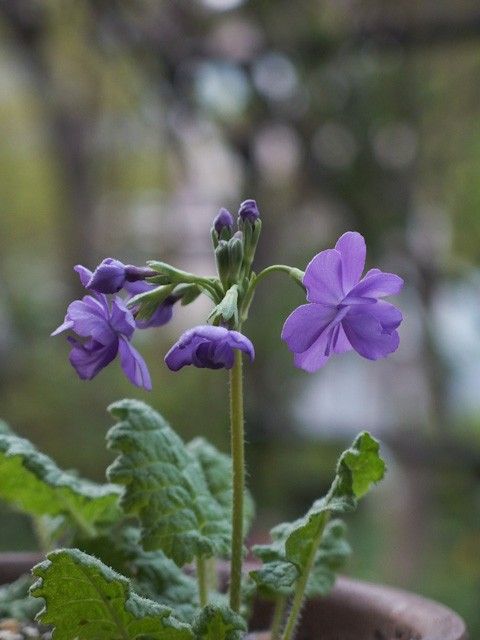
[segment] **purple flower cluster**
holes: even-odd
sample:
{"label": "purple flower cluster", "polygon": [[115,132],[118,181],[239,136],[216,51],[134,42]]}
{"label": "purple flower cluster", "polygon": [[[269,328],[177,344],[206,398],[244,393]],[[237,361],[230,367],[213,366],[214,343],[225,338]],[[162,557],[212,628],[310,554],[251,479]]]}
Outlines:
{"label": "purple flower cluster", "polygon": [[[136,324],[132,313],[121,298],[115,297],[110,303],[104,294],[93,291],[91,295],[87,295],[69,305],[64,321],[51,335],[57,335],[65,331],[73,331],[79,338],[71,336],[67,338],[72,346],[69,359],[81,379],[92,379],[118,355],[123,370],[128,379],[137,386],[151,390],[151,380],[146,364],[139,352],[130,343]],[[75,268],[83,285],[88,288],[92,278],[92,272],[78,264]]]}
{"label": "purple flower cluster", "polygon": [[373,360],[386,357],[398,348],[399,340],[397,329],[402,320],[402,314],[397,308],[381,298],[399,293],[404,281],[396,275],[371,268],[362,279],[366,255],[365,239],[357,232],[348,232],[341,236],[334,249],[325,250],[316,255],[308,265],[303,278],[308,303],[299,307],[287,318],[282,331],[282,338],[295,355],[294,359],[297,366],[309,372],[313,372],[324,366],[331,356],[355,349],[362,357]]}
{"label": "purple flower cluster", "polygon": [[[382,298],[400,292],[404,281],[396,275],[371,268],[362,278],[366,256],[365,240],[358,232],[348,232],[341,236],[334,248],[320,252],[308,264],[302,280],[307,293],[307,303],[294,310],[284,323],[282,338],[294,354],[295,364],[306,371],[313,372],[323,367],[332,355],[354,350],[367,359],[374,360],[385,357],[399,348],[398,328],[402,320],[402,312]],[[51,335],[69,331],[77,335],[67,337],[71,345],[70,362],[82,379],[92,379],[118,355],[124,373],[133,384],[147,389],[151,388],[150,376],[144,360],[130,342],[135,330],[163,326],[171,320],[175,303],[185,294],[185,289],[174,287],[148,320],[135,320],[139,307],[129,309],[123,299],[116,295],[110,302],[105,294],[114,294],[123,289],[131,297],[154,290],[155,286],[145,281],[158,273],[148,268],[125,265],[114,258],[105,258],[93,273],[79,264],[75,269],[90,294],[70,304],[64,321]],[[214,369],[232,369],[236,349],[254,359],[254,347],[249,339],[237,331],[221,326],[201,325],[186,331],[167,353],[165,361],[170,370],[177,371],[186,365]],[[245,269],[243,250],[250,249],[248,268],[252,261],[260,227],[258,206],[251,198],[240,205],[238,223],[243,228],[232,237],[234,219],[229,211],[221,208],[213,223],[214,243],[217,259],[227,247],[228,268],[236,261]],[[236,297],[241,289],[236,272],[225,285],[220,275],[219,285],[236,287]],[[243,244],[237,254],[232,253],[238,248],[234,241],[243,243],[246,234],[253,245]]]}

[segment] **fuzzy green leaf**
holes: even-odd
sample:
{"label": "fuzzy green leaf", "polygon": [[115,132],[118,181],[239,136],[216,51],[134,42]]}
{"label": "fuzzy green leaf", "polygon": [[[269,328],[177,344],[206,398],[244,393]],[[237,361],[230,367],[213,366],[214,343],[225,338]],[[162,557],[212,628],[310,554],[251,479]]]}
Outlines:
{"label": "fuzzy green leaf", "polygon": [[352,446],[342,454],[337,465],[336,475],[327,495],[315,502],[305,516],[293,522],[280,525],[272,529],[272,544],[254,547],[253,552],[263,560],[264,564],[260,570],[250,573],[260,590],[270,594],[290,594],[297,580],[307,571],[311,571],[307,585],[307,593],[325,593],[333,585],[335,569],[342,564],[349,552],[349,548],[344,539],[344,528],[336,521],[329,524],[329,519],[333,513],[345,513],[356,508],[358,498],[362,497],[372,485],[382,479],[385,471],[385,465],[379,454],[379,444],[369,433],[363,432],[357,437]]}
{"label": "fuzzy green leaf", "polygon": [[97,527],[108,524],[119,518],[121,514],[118,504],[120,489],[113,485],[102,485],[82,479],[62,470],[47,456],[37,450],[28,440],[10,434],[0,434],[0,498],[27,513],[37,516],[65,516],[70,524],[92,535],[96,533]]}
{"label": "fuzzy green leaf", "polygon": [[247,630],[247,626],[245,621],[241,616],[225,606],[219,606],[211,604],[206,606],[202,611],[196,620],[193,626],[196,640],[241,640],[244,636]]}
{"label": "fuzzy green leaf", "polygon": [[31,621],[42,607],[42,602],[29,595],[29,589],[32,583],[32,579],[30,575],[23,575],[15,581],[9,584],[0,587],[0,618],[13,618],[23,621]]}
{"label": "fuzzy green leaf", "polygon": [[119,456],[107,471],[108,479],[126,486],[120,503],[127,514],[138,516],[142,525],[142,544],[147,551],[160,549],[180,566],[190,562],[196,556],[227,555],[231,533],[230,519],[225,516],[225,507],[211,492],[203,469],[196,456],[191,453],[179,437],[159,414],[142,402],[131,400],[123,400],[110,406],[109,410],[120,422],[109,430],[107,437],[109,448],[119,452]]}
{"label": "fuzzy green leaf", "polygon": [[[205,439],[198,437],[191,441],[187,446],[188,450],[194,455],[202,467],[210,492],[223,509],[225,519],[230,520],[231,516],[232,502],[232,462],[229,456],[219,451]],[[244,510],[244,525],[245,529],[244,534],[246,535],[251,526],[255,513],[255,508],[253,499],[248,489],[245,491]]]}
{"label": "fuzzy green leaf", "polygon": [[[277,537],[272,545],[259,546],[255,547],[255,554],[264,561],[264,565],[258,570],[251,572],[251,576],[257,584],[261,593],[269,598],[279,594],[292,596],[296,580],[300,577],[300,571],[296,565],[286,560],[284,551],[285,532],[281,525],[272,530],[272,536]],[[325,529],[308,582],[306,592],[308,596],[325,595],[331,590],[335,581],[335,572],[341,568],[350,554],[351,549],[345,538],[346,528],[344,523],[340,520],[334,520],[326,525]]]}
{"label": "fuzzy green leaf", "polygon": [[95,558],[75,549],[64,549],[48,553],[47,560],[34,567],[33,573],[38,579],[31,588],[31,595],[45,599],[45,606],[38,616],[40,622],[55,626],[53,640],[99,640],[191,640],[193,636],[191,627],[182,623],[172,616],[172,610],[141,597],[132,591],[128,580],[105,565]]}
{"label": "fuzzy green leaf", "polygon": [[108,535],[95,538],[85,539],[79,538],[75,539],[75,545],[83,551],[100,559],[106,564],[121,574],[129,578],[136,593],[151,600],[174,609],[176,616],[182,621],[191,623],[199,608],[197,582],[195,578],[185,573],[170,559],[161,551],[148,552],[144,551],[140,544],[140,530],[133,527],[127,527],[120,530],[111,530]]}

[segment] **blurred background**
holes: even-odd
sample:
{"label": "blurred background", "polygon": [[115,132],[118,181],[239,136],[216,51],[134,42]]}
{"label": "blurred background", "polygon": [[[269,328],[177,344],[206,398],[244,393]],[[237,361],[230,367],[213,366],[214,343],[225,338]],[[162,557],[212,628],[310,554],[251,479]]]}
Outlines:
{"label": "blurred background", "polygon": [[[381,438],[389,467],[388,478],[349,522],[354,554],[347,571],[358,577],[401,586],[441,600],[465,616],[474,638],[480,633],[480,10],[477,1],[275,0],[0,0],[0,414],[18,433],[28,437],[63,466],[100,481],[111,457],[102,444],[110,421],[104,407],[122,396],[143,398],[163,413],[186,440],[202,432],[223,450],[228,450],[226,372],[186,369],[174,375],[163,366],[163,355],[184,329],[206,320],[208,300],[177,310],[171,325],[138,335],[135,342],[148,361],[155,387],[150,395],[130,387],[116,362],[90,383],[80,382],[69,364],[67,342],[48,335],[62,321],[68,301],[82,294],[72,267],[77,262],[92,268],[106,255],[136,264],[152,257],[210,275],[215,270],[208,231],[220,205],[236,211],[241,199],[256,198],[265,224],[256,266],[279,261],[303,268],[315,253],[330,246],[345,230],[358,230],[367,237],[369,265],[402,274],[407,284],[399,302],[405,316],[398,353],[375,364],[348,353],[313,376],[296,369],[279,333],[286,315],[304,298],[299,288],[278,274],[260,288],[245,331],[256,344],[257,359],[247,370],[247,418],[250,485],[259,505],[257,536],[281,519],[298,517],[328,486],[338,453],[364,428]],[[0,549],[32,548],[35,543],[27,522],[3,509]]]}

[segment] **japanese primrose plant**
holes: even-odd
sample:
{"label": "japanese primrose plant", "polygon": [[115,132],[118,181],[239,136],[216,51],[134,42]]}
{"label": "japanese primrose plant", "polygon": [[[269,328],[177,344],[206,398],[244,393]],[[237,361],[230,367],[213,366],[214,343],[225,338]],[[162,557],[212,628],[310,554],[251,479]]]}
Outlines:
{"label": "japanese primrose plant", "polygon": [[[135,332],[167,324],[178,305],[188,305],[203,293],[214,305],[206,323],[186,331],[165,355],[166,367],[175,372],[186,366],[229,370],[230,394],[231,458],[200,438],[186,444],[157,412],[137,400],[121,400],[108,408],[116,424],[107,432],[107,445],[118,456],[107,470],[108,484],[99,485],[59,469],[55,463],[3,425],[0,434],[0,497],[32,515],[47,558],[33,569],[35,579],[27,599],[28,577],[0,591],[0,611],[30,618],[36,610],[39,621],[53,626],[56,640],[86,639],[237,640],[247,634],[249,606],[256,593],[275,601],[271,633],[272,640],[293,640],[305,598],[326,594],[334,584],[335,574],[349,554],[344,525],[338,517],[355,509],[360,498],[383,477],[385,468],[376,439],[364,431],[339,458],[330,489],[300,519],[274,527],[270,544],[254,546],[252,552],[260,560],[253,571],[241,570],[246,553],[245,539],[253,518],[253,501],[245,487],[243,389],[242,359],[254,360],[254,346],[243,331],[258,284],[278,271],[304,289],[307,301],[286,318],[281,337],[293,353],[295,366],[312,373],[322,368],[332,356],[352,350],[371,360],[383,358],[398,349],[401,312],[382,298],[399,292],[404,282],[398,276],[373,269],[363,275],[366,253],[363,236],[349,231],[330,249],[317,253],[304,271],[284,265],[272,265],[255,274],[252,267],[262,227],[255,200],[242,202],[236,224],[227,209],[220,209],[211,231],[218,276],[201,277],[158,261],[149,261],[145,267],[128,265],[107,257],[93,272],[80,265],[74,267],[89,294],[69,305],[64,321],[52,335],[67,332],[72,365],[81,379],[92,379],[118,356],[125,375],[135,386],[152,389],[146,362],[131,343]],[[217,558],[231,561],[227,588],[219,584],[215,565]]]}

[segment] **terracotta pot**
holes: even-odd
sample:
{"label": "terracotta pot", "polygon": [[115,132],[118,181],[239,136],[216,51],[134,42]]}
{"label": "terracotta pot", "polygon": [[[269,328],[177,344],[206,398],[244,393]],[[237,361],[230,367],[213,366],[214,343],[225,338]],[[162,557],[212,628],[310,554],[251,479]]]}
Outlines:
{"label": "terracotta pot", "polygon": [[[468,634],[463,620],[447,607],[419,596],[393,588],[357,581],[341,577],[337,581],[335,588],[328,597],[309,601],[305,607],[296,640],[468,640]],[[0,554],[0,584],[10,582],[26,572],[43,557],[37,553]],[[273,608],[269,602],[259,600],[255,603],[251,627],[258,629],[268,628]],[[260,632],[251,634],[248,640],[268,640],[268,634]]]}
{"label": "terracotta pot", "polygon": [[[467,640],[468,634],[463,620],[450,609],[433,601],[398,589],[362,582],[341,577],[337,581],[335,588],[328,597],[316,599],[308,602],[305,607],[296,640]],[[268,628],[271,616],[271,606],[264,602],[258,602],[255,606],[252,628]],[[250,635],[250,640],[268,640],[268,634],[258,633]]]}
{"label": "terracotta pot", "polygon": [[11,582],[25,573],[29,572],[34,565],[42,560],[44,556],[37,552],[13,552],[9,553],[0,553],[0,585]]}

